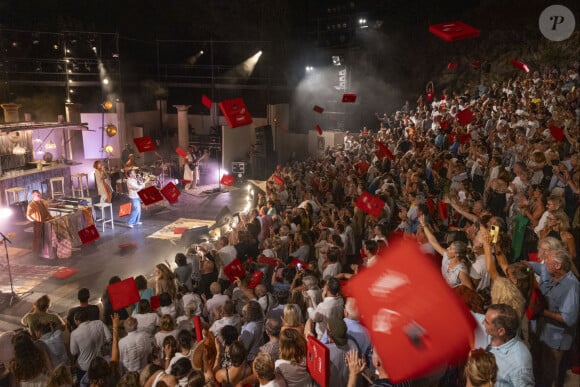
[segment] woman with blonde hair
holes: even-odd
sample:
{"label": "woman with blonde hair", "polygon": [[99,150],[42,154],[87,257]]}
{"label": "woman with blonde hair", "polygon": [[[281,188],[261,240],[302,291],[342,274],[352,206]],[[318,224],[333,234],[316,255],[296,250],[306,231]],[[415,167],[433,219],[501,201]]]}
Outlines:
{"label": "woman with blonde hair", "polygon": [[283,324],[281,328],[281,332],[287,329],[294,329],[298,331],[302,336],[304,333],[304,326],[302,323],[302,314],[298,305],[294,304],[285,304],[284,308],[282,320]]}
{"label": "woman with blonde hair", "polygon": [[175,275],[169,268],[169,267],[162,263],[156,265],[155,270],[155,286],[156,294],[159,295],[166,292],[170,295],[172,299],[176,299],[177,289],[175,279]]}
{"label": "woman with blonde hair", "polygon": [[469,355],[465,367],[466,387],[493,387],[496,381],[498,368],[496,363],[495,356],[491,353],[482,349],[473,349]]}
{"label": "woman with blonde hair", "polygon": [[566,248],[572,257],[576,257],[576,244],[573,235],[569,231],[570,223],[568,218],[564,211],[558,211],[553,213],[548,213],[546,226],[540,231],[539,236],[540,239],[550,236],[560,240]]}
{"label": "woman with blonde hair", "polygon": [[163,342],[166,336],[172,336],[177,338],[178,331],[175,325],[175,321],[171,315],[166,314],[160,317],[159,324],[159,330],[154,336],[155,341],[157,348],[163,349]]}

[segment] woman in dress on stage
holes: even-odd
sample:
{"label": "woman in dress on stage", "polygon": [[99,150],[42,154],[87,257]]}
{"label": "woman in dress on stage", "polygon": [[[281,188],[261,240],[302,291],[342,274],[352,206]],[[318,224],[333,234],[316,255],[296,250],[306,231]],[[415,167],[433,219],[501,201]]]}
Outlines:
{"label": "woman in dress on stage", "polygon": [[94,161],[93,167],[95,170],[95,181],[98,193],[100,197],[100,201],[110,203],[112,200],[112,192],[113,192],[110,179],[104,168],[104,164],[100,160]]}

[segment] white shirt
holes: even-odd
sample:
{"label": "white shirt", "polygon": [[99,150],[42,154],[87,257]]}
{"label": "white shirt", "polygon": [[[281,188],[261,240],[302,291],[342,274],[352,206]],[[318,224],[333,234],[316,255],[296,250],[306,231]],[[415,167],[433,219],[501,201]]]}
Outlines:
{"label": "white shirt", "polygon": [[138,331],[144,331],[151,336],[155,333],[156,328],[159,324],[159,316],[155,313],[151,313],[139,314],[132,315],[138,322]]}
{"label": "white shirt", "polygon": [[144,188],[146,184],[142,183],[139,183],[136,178],[132,177],[127,178],[127,183],[128,195],[130,199],[138,199],[139,197],[138,193],[137,192]]}
{"label": "white shirt", "polygon": [[119,340],[119,349],[121,365],[128,371],[136,371],[138,372],[148,364],[148,357],[152,351],[152,344],[150,336],[147,333],[138,331],[128,332],[128,335]]}
{"label": "white shirt", "polygon": [[333,317],[341,320],[344,316],[344,302],[342,297],[325,297],[323,301],[314,308],[310,307],[308,309],[308,315],[311,320],[316,323],[316,331],[319,338],[326,332],[327,326],[326,320]]}
{"label": "white shirt", "polygon": [[224,280],[230,280],[224,273],[223,268],[229,264],[235,259],[237,255],[237,251],[233,245],[227,245],[218,250],[219,257],[221,264],[219,270],[219,274],[218,278]]}

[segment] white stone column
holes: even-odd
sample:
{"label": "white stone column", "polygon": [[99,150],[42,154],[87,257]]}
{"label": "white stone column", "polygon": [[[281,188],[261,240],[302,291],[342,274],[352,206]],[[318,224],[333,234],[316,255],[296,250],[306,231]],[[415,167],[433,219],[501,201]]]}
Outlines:
{"label": "white stone column", "polygon": [[[180,148],[186,151],[189,144],[189,133],[188,110],[191,105],[173,105],[177,110],[178,135],[178,143]],[[184,163],[181,157],[180,159],[180,163]]]}

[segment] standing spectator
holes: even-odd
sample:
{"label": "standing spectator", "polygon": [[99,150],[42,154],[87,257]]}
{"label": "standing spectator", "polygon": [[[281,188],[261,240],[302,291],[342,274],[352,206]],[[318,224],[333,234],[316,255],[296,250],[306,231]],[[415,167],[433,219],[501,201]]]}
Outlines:
{"label": "standing spectator", "polygon": [[162,263],[156,265],[155,270],[155,290],[157,295],[160,295],[165,292],[169,293],[171,299],[176,299],[177,290],[175,280],[175,273],[171,272],[168,266]]}
{"label": "standing spectator", "polygon": [[253,371],[254,375],[257,379],[260,387],[287,387],[287,384],[283,377],[275,371],[275,364],[272,356],[266,353],[259,353],[254,360],[253,365]]}
{"label": "standing spectator", "polygon": [[537,370],[539,382],[546,386],[550,386],[558,381],[563,380],[565,372],[562,360],[570,350],[573,344],[580,311],[580,283],[571,271],[571,259],[566,249],[558,248],[547,252],[543,263],[529,262],[532,268],[536,274],[540,276],[539,284],[541,292],[547,300],[547,308],[538,312],[538,324],[539,348],[534,350],[534,354],[540,354],[541,360],[541,370]]}
{"label": "standing spectator", "polygon": [[81,310],[76,313],[74,318],[77,328],[71,333],[70,340],[70,354],[76,357],[76,362],[80,371],[77,374],[78,380],[80,380],[88,370],[92,360],[99,356],[101,350],[103,345],[111,340],[112,336],[110,331],[103,322],[99,320],[93,321],[88,321],[88,315],[86,310]]}
{"label": "standing spectator", "polygon": [[177,253],[175,257],[175,262],[177,266],[174,270],[174,272],[178,285],[186,287],[188,291],[192,291],[192,273],[193,269],[192,264],[187,262],[187,258],[185,254],[181,253]]}
{"label": "standing spectator", "polygon": [[219,282],[213,282],[210,287],[210,290],[213,296],[205,302],[204,313],[208,319],[211,325],[216,319],[216,316],[218,316],[218,313],[224,304],[225,302],[229,300],[229,296],[220,293],[223,291]]}
{"label": "standing spectator", "polygon": [[69,366],[70,361],[64,340],[63,333],[60,329],[54,329],[52,325],[48,323],[41,323],[36,325],[34,336],[38,339],[37,344],[43,344],[46,352],[49,355],[51,363],[54,368],[62,364]]}
{"label": "standing spectator", "polygon": [[229,278],[225,274],[223,270],[225,266],[229,265],[236,258],[237,254],[236,248],[229,244],[229,240],[226,236],[222,236],[216,241],[216,246],[218,253],[219,271],[218,278],[220,283],[224,289],[228,288],[230,284]]}
{"label": "standing spectator", "polygon": [[124,323],[124,328],[128,335],[119,340],[119,347],[120,361],[125,371],[140,371],[148,364],[148,358],[152,352],[152,343],[151,338],[147,333],[137,330],[138,326],[138,321],[133,317],[129,317]]}
{"label": "standing spectator", "polygon": [[88,302],[90,298],[90,293],[89,289],[85,288],[81,288],[78,292],[77,297],[79,301],[80,305],[72,308],[68,310],[67,317],[67,326],[69,331],[73,331],[77,327],[74,323],[74,316],[76,312],[82,309],[88,310],[87,311],[89,321],[98,320],[100,316],[100,311],[97,305],[90,305]]}
{"label": "standing spectator", "polygon": [[10,372],[15,386],[45,386],[52,371],[52,366],[48,355],[38,346],[34,343],[30,335],[26,332],[20,332],[14,336],[12,343],[14,350],[14,356],[7,366]]}
{"label": "standing spectator", "polygon": [[220,332],[222,328],[228,325],[235,327],[239,334],[241,325],[241,321],[240,316],[235,313],[235,307],[234,302],[228,299],[224,303],[221,308],[220,318],[215,320],[213,324],[211,325],[210,330],[214,335],[214,336],[218,337]]}
{"label": "standing spectator", "polygon": [[489,350],[495,356],[498,367],[497,380],[496,385],[507,386],[519,386],[523,387],[527,386],[534,387],[534,379],[531,354],[522,340],[517,336],[520,320],[515,310],[511,307],[505,304],[492,304],[488,308],[483,321],[483,325],[491,340]]}
{"label": "standing spectator", "polygon": [[[327,282],[323,289],[323,294],[324,300],[314,308],[312,305],[312,300],[307,297],[307,302],[311,305],[307,308],[310,324],[316,323],[316,334],[321,338],[326,330],[326,323],[329,318],[333,317],[341,319],[343,316],[344,302],[342,298],[339,294],[340,290],[340,281],[332,276]],[[309,333],[308,326],[305,330]]]}
{"label": "standing spectator", "polygon": [[265,331],[268,338],[268,342],[260,347],[260,353],[266,353],[270,355],[272,359],[277,360],[279,356],[279,339],[281,331],[281,324],[279,319],[273,318],[267,318],[265,325]]}
{"label": "standing spectator", "polygon": [[312,387],[316,385],[309,374],[305,364],[306,352],[306,340],[299,332],[293,329],[287,329],[280,334],[280,354],[279,359],[275,361],[275,367],[283,376],[287,383],[288,387]]}
{"label": "standing spectator", "polygon": [[327,320],[327,334],[330,342],[326,345],[329,350],[330,371],[329,369],[329,385],[334,386],[346,386],[348,379],[348,368],[345,367],[344,360],[347,353],[351,350],[356,350],[357,348],[355,342],[347,338],[347,326],[343,320],[332,317]]}
{"label": "standing spectator", "polygon": [[151,311],[151,307],[149,301],[143,299],[139,301],[138,313],[132,316],[138,321],[138,327],[139,331],[144,331],[152,337],[156,329],[159,324],[159,317],[157,313]]}
{"label": "standing spectator", "polygon": [[244,323],[241,329],[240,339],[247,351],[247,361],[252,361],[259,350],[263,343],[264,323],[264,318],[262,309],[256,301],[250,301],[242,308],[242,318]]}
{"label": "standing spectator", "polygon": [[491,353],[482,349],[473,349],[470,353],[465,366],[465,374],[467,385],[467,387],[492,387],[496,382],[498,369],[495,356]]}
{"label": "standing spectator", "polygon": [[[103,310],[102,321],[108,326],[112,325],[112,317],[114,313],[118,313],[121,321],[122,321],[128,318],[128,314],[125,308],[119,309],[121,310],[114,311],[111,303],[109,299],[109,294],[106,288],[101,297],[101,301],[103,305]],[[112,276],[109,281],[109,285],[116,283],[121,282],[120,277],[116,276]]]}

